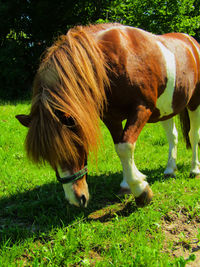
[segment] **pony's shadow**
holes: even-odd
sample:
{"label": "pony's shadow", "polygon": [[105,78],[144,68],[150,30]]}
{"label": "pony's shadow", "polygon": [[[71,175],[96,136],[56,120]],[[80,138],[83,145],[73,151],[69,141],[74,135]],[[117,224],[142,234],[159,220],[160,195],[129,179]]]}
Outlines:
{"label": "pony's shadow", "polygon": [[[70,206],[64,198],[64,192],[62,187],[59,183],[54,182],[37,187],[32,190],[27,191],[23,193],[18,193],[9,197],[5,197],[0,200],[0,241],[4,241],[8,238],[14,242],[21,239],[36,236],[42,232],[48,233],[50,231],[54,228],[71,226],[72,224],[78,220],[98,220],[102,222],[110,220],[117,215],[124,216],[128,216],[137,209],[133,196],[128,199],[118,195],[119,189],[119,185],[122,179],[122,173],[111,174],[110,173],[97,176],[88,176],[88,182],[91,198],[87,209],[81,209],[74,206]],[[158,180],[162,180],[164,168],[160,167],[158,169],[150,170],[141,170],[149,177],[148,182],[151,184]]]}
{"label": "pony's shadow", "polygon": [[[65,200],[62,185],[55,181],[50,183],[35,187],[35,188],[22,193],[20,192],[8,197],[4,197],[0,199],[0,243],[10,239],[13,243],[24,238],[27,238],[35,236],[39,236],[40,233],[48,233],[54,228],[65,227],[73,225],[74,222],[81,220],[88,220],[88,216],[93,212],[104,207],[108,204],[121,201],[116,196],[117,191],[119,188],[119,183],[117,187],[117,183],[119,180],[120,174],[112,174],[111,176],[109,175],[91,176],[88,177],[88,183],[90,191],[91,199],[87,208],[83,209],[72,206]],[[111,186],[115,179],[115,187]]]}

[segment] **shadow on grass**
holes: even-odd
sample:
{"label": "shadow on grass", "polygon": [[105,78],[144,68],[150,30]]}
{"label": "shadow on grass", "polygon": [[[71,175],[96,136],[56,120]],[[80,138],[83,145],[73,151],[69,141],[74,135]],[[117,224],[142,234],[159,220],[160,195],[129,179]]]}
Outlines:
{"label": "shadow on grass", "polygon": [[88,181],[91,198],[87,209],[82,209],[69,205],[64,196],[64,192],[61,184],[55,182],[36,187],[32,190],[27,191],[23,193],[16,193],[11,196],[2,198],[0,200],[0,242],[5,242],[5,240],[9,239],[14,242],[31,237],[37,236],[39,233],[44,232],[46,233],[57,227],[64,227],[72,225],[78,221],[83,220],[87,220],[89,214],[94,211],[102,208],[106,205],[121,201],[116,196],[119,189],[119,185],[121,178],[121,174],[117,173],[118,174],[110,174],[98,176],[89,176]]}
{"label": "shadow on grass", "polygon": [[[73,228],[73,224],[81,221],[92,220],[97,220],[103,222],[109,221],[116,215],[127,217],[137,209],[133,197],[130,197],[128,201],[122,197],[118,197],[119,185],[122,179],[122,173],[117,173],[113,174],[107,174],[99,176],[88,176],[88,183],[90,191],[90,202],[87,209],[81,209],[74,206],[70,206],[64,198],[64,192],[62,187],[59,183],[55,182],[47,184],[37,187],[32,190],[22,193],[15,194],[9,197],[5,197],[0,200],[0,242],[4,242],[8,239],[14,242],[32,237],[37,238],[40,233],[47,233],[56,228],[69,226]],[[141,170],[147,175],[150,185],[156,181],[162,181],[164,169],[162,166],[157,169],[151,170]]]}
{"label": "shadow on grass", "polygon": [[179,174],[183,173],[187,173],[188,171],[188,178],[189,176],[190,165],[188,164],[179,163],[178,165],[177,163],[177,169],[176,176],[178,177],[166,177],[164,176],[165,166],[159,166],[158,168],[154,169],[142,169],[141,172],[145,174],[147,176],[147,180],[150,185],[154,183],[155,181],[159,181],[160,182],[176,178],[178,179]]}

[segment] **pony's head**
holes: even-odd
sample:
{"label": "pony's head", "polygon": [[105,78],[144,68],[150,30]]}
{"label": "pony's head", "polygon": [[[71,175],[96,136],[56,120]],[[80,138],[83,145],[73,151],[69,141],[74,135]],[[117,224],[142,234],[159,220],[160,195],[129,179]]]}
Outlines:
{"label": "pony's head", "polygon": [[105,61],[102,53],[95,41],[87,31],[86,28],[79,27],[70,30],[66,36],[61,36],[57,42],[52,47],[48,49],[42,61],[34,80],[31,110],[29,115],[16,115],[21,124],[28,127],[28,132],[25,143],[27,154],[34,162],[39,163],[47,161],[53,168],[56,172],[58,180],[62,182],[66,197],[70,203],[79,206],[86,206],[89,199],[89,194],[86,180],[87,172],[86,164],[89,151],[97,149],[99,131],[99,117],[103,111],[103,107],[106,100],[104,86],[109,84],[106,72]]}
{"label": "pony's head", "polygon": [[33,114],[27,115],[17,115],[16,117],[22,125],[26,126],[29,128],[25,143],[28,156],[36,163],[48,161],[55,171],[58,181],[62,183],[64,190],[66,199],[72,204],[79,206],[86,206],[89,199],[89,194],[86,180],[87,176],[87,158],[88,150],[83,141],[81,129],[75,122],[73,118],[55,110],[55,115],[48,114],[46,110],[39,110],[35,116]]}

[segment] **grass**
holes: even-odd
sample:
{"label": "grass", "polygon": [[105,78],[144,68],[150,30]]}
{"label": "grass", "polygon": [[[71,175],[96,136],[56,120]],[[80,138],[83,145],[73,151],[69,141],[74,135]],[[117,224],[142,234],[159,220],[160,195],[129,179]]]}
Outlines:
{"label": "grass", "polygon": [[[176,248],[175,241],[168,240],[164,226],[175,224],[175,219],[184,217],[188,224],[193,225],[197,232],[194,237],[199,242],[200,203],[199,201],[200,181],[196,179],[190,179],[189,175],[191,156],[191,151],[186,149],[181,135],[179,135],[178,154],[178,170],[176,178],[165,179],[163,175],[168,156],[168,146],[163,129],[160,124],[147,124],[139,137],[136,148],[135,158],[138,169],[147,175],[155,196],[152,204],[144,208],[136,208],[133,196],[118,197],[117,193],[122,176],[122,169],[109,133],[102,123],[103,142],[98,155],[98,168],[89,160],[89,176],[88,181],[91,197],[89,207],[83,210],[69,205],[64,201],[64,193],[61,185],[57,183],[54,172],[49,166],[36,166],[27,160],[23,145],[27,130],[19,124],[15,118],[15,114],[28,113],[30,105],[26,103],[7,104],[3,103],[0,106],[0,239],[0,266],[4,267],[11,266],[185,266],[187,262],[194,259],[190,241],[188,241],[187,258],[182,255],[173,255]],[[176,225],[175,234],[177,238],[177,244],[185,244],[187,239],[183,233],[177,231],[180,226]]]}

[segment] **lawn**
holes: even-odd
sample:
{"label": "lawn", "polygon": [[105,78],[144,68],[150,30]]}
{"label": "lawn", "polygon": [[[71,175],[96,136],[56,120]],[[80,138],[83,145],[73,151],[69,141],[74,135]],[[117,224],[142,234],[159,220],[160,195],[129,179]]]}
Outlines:
{"label": "lawn", "polygon": [[135,158],[138,169],[148,176],[148,180],[154,192],[154,198],[152,204],[143,208],[136,208],[133,195],[118,196],[119,185],[122,178],[122,169],[109,133],[102,123],[102,132],[103,140],[98,155],[98,164],[89,159],[89,174],[88,181],[91,198],[88,208],[80,209],[69,205],[64,199],[64,192],[61,185],[57,182],[53,170],[48,166],[35,166],[27,159],[24,149],[24,141],[27,129],[21,126],[15,118],[15,114],[28,113],[30,105],[26,103],[7,104],[0,103],[0,258],[0,266],[108,266],[188,266],[198,266],[200,243],[200,180],[193,178],[189,178],[191,151],[186,149],[181,134],[179,130],[178,159],[178,169],[176,178],[164,178],[163,174],[168,156],[168,146],[162,126],[158,124],[149,124],[145,126],[137,142]]}

